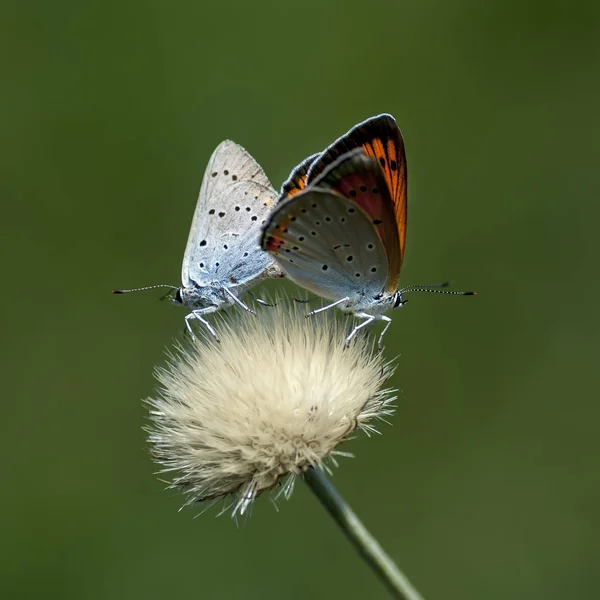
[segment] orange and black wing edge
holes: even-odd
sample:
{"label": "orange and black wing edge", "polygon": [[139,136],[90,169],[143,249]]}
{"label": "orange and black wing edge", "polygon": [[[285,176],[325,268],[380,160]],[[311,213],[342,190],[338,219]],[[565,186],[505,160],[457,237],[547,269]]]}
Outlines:
{"label": "orange and black wing edge", "polygon": [[309,168],[320,155],[319,152],[306,158],[297,166],[293,169],[287,180],[283,183],[278,200],[280,202],[299,193],[305,189]]}

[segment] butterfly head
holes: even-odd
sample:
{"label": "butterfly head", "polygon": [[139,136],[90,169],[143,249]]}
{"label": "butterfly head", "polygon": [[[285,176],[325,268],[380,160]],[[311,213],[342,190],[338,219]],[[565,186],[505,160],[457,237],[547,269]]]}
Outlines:
{"label": "butterfly head", "polygon": [[202,292],[204,288],[199,288],[195,286],[183,286],[183,285],[173,290],[175,291],[168,295],[169,300],[174,304],[180,306],[187,306],[193,308],[199,308],[204,307],[205,304]]}
{"label": "butterfly head", "polygon": [[393,293],[388,293],[384,292],[380,293],[374,297],[363,296],[357,300],[349,303],[349,308],[352,312],[361,311],[368,311],[377,314],[382,314],[388,311],[388,310],[397,308],[405,303],[400,294],[400,290]]}
{"label": "butterfly head", "polygon": [[179,305],[183,305],[184,304],[183,293],[183,289],[184,288],[180,287],[176,289],[174,294],[170,296],[170,300],[175,304]]}
{"label": "butterfly head", "polygon": [[403,299],[402,292],[402,290],[397,290],[392,297],[393,303],[391,308],[396,309],[401,307],[405,305],[407,301]]}
{"label": "butterfly head", "polygon": [[193,283],[190,285],[183,285],[177,288],[168,296],[171,302],[179,306],[185,306],[192,309],[219,309],[234,302],[231,299],[231,293],[227,294],[223,285],[219,283],[214,283],[203,285]]}

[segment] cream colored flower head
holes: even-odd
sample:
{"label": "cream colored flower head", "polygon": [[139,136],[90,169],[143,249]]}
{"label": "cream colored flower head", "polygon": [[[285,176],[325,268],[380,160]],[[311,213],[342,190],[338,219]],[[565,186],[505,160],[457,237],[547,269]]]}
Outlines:
{"label": "cream colored flower head", "polygon": [[256,316],[245,312],[232,312],[227,321],[221,320],[219,331],[220,343],[207,336],[185,346],[179,346],[164,368],[156,370],[160,385],[157,397],[148,400],[152,422],[148,429],[153,458],[162,466],[161,473],[170,472],[171,487],[181,489],[187,497],[187,504],[228,496],[233,497],[233,512],[242,514],[260,492],[272,487],[286,476],[290,476],[282,489],[287,496],[292,490],[294,477],[310,467],[324,467],[328,458],[335,463],[336,448],[356,430],[374,431],[374,421],[392,413],[392,390],[383,388],[391,370],[368,336],[359,336],[348,348],[344,348],[346,324],[338,326],[334,316],[324,313],[309,318],[285,301],[277,307],[261,309]]}

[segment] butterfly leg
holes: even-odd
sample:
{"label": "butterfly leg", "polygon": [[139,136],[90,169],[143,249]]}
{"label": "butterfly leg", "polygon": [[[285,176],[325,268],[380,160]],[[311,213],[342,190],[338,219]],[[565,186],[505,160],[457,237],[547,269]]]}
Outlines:
{"label": "butterfly leg", "polygon": [[305,304],[309,303],[313,300],[317,298],[317,296],[311,296],[304,299],[300,298],[297,298],[293,297],[294,302],[301,304]]}
{"label": "butterfly leg", "polygon": [[309,317],[329,309],[349,301],[349,296],[335,302],[320,308],[312,311],[307,314],[306,317]]}
{"label": "butterfly leg", "polygon": [[259,304],[264,306],[273,307],[277,304],[271,303],[269,303],[255,295],[252,291],[248,291],[247,293]]}
{"label": "butterfly leg", "polygon": [[345,342],[345,346],[348,347],[351,340],[359,330],[373,322],[376,318],[375,316],[364,313],[354,313],[356,317],[364,319],[362,323],[354,327],[354,328],[351,332],[347,337]]}
{"label": "butterfly leg", "polygon": [[200,321],[207,329],[217,342],[219,339],[214,329],[210,323],[202,316],[206,311],[201,310],[197,310],[189,313],[185,318],[185,322],[186,328],[190,335],[193,341],[195,341],[195,338],[190,322],[192,319],[196,319]]}
{"label": "butterfly leg", "polygon": [[224,287],[220,289],[233,300],[235,304],[237,304],[244,310],[252,314],[257,314],[251,309],[234,294],[228,289]]}
{"label": "butterfly leg", "polygon": [[379,337],[378,342],[378,349],[382,351],[383,345],[382,346],[383,337],[384,335],[390,326],[392,321],[391,318],[381,314],[380,319],[386,322],[386,324],[383,329]]}

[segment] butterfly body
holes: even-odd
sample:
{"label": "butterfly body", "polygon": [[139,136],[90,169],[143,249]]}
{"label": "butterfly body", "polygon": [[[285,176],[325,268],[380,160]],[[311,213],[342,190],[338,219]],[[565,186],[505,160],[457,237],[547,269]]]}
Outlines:
{"label": "butterfly body", "polygon": [[[246,260],[245,267],[252,272],[259,272],[259,276],[242,279],[237,279],[235,268],[231,274],[227,275],[228,264],[223,265],[224,275],[215,277],[209,280],[203,279],[198,280],[190,279],[176,290],[172,300],[176,303],[191,309],[197,315],[207,314],[239,304],[238,300],[253,286],[265,279],[271,277],[280,277],[281,273],[276,266],[264,260],[263,251],[255,256],[250,255]],[[217,265],[217,271],[221,265]]]}
{"label": "butterfly body", "polygon": [[239,298],[251,287],[263,279],[280,275],[280,271],[269,255],[261,250],[259,243],[260,232],[274,203],[276,194],[264,172],[252,157],[240,146],[227,139],[217,147],[209,161],[204,177],[182,264],[182,285],[175,294],[174,301],[193,310],[185,319],[191,334],[189,323],[191,319],[198,319],[213,332],[203,315],[236,305],[245,310],[251,310]]}
{"label": "butterfly body", "polygon": [[374,296],[363,294],[358,295],[353,298],[349,297],[347,301],[338,307],[344,312],[354,314],[367,311],[373,315],[376,320],[382,320],[378,317],[392,308],[397,299],[396,294],[381,293],[380,295]]}
{"label": "butterfly body", "polygon": [[236,305],[247,311],[251,310],[240,298],[251,287],[265,278],[281,276],[281,272],[272,258],[260,248],[259,240],[261,231],[275,202],[277,194],[262,169],[247,151],[233,141],[225,140],[215,149],[208,163],[202,183],[183,259],[180,287],[168,286],[175,289],[172,299],[174,303],[188,307],[191,311],[185,318],[186,327],[192,336],[191,321],[198,320],[216,337],[215,331],[206,319],[205,315]]}
{"label": "butterfly body", "polygon": [[194,284],[187,287],[179,287],[175,293],[174,302],[196,311],[203,311],[207,313],[222,309],[235,304],[235,301],[232,296],[239,299],[248,288],[248,286],[232,287],[229,282],[220,281],[216,280],[206,285],[201,286]]}
{"label": "butterfly body", "polygon": [[391,321],[385,312],[404,305],[403,291],[426,291],[421,287],[397,289],[405,250],[407,202],[407,170],[403,138],[392,116],[383,114],[360,123],[318,155],[309,157],[294,170],[284,185],[277,205],[263,231],[262,247],[273,255],[288,277],[303,287],[333,302],[309,314],[336,307],[363,320],[348,334],[347,343],[363,327],[374,321],[387,322],[379,338],[379,344]]}
{"label": "butterfly body", "polygon": [[[401,236],[396,220],[396,213],[392,196],[385,174],[377,157],[366,154],[361,146],[357,146],[340,155],[321,170],[321,157],[311,161],[304,188],[289,195],[278,203],[264,231],[262,242],[263,248],[272,254],[290,279],[312,292],[334,302],[314,312],[334,307],[363,319],[348,337],[348,341],[363,326],[376,320],[382,320],[389,324],[390,320],[384,313],[389,309],[403,304],[397,288],[402,255]],[[319,173],[311,180],[311,173]]]}

